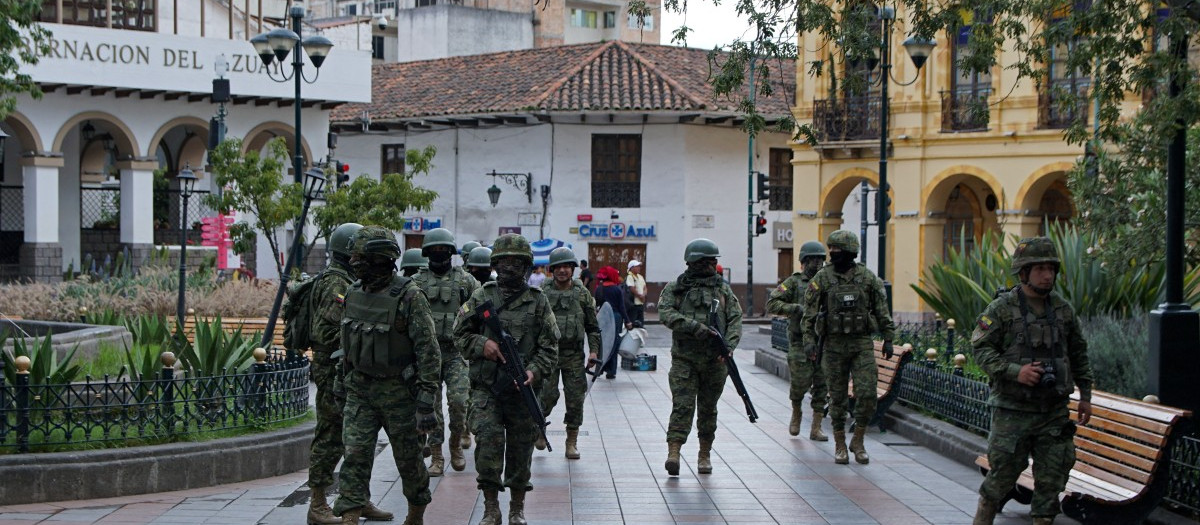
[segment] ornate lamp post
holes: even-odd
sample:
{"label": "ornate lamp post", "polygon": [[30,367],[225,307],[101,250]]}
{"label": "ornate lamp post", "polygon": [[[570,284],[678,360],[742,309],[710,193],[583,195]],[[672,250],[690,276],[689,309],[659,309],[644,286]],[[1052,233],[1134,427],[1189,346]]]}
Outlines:
{"label": "ornate lamp post", "polygon": [[177,322],[181,331],[185,321],[186,257],[187,236],[188,228],[188,201],[193,192],[197,178],[188,164],[177,176],[179,184],[179,190],[182,201],[180,223],[180,241],[179,284],[177,307]]}
{"label": "ornate lamp post", "polygon": [[[495,184],[497,177],[521,191],[527,196],[528,203],[532,204],[533,189],[532,188],[532,173],[499,173],[494,170],[484,176],[493,176],[493,185],[487,190],[488,198],[493,208],[497,205],[502,189]],[[544,192],[548,200],[548,187]]]}
{"label": "ornate lamp post", "polygon": [[291,271],[297,266],[297,261],[301,258],[302,234],[302,226],[306,224],[307,216],[312,201],[316,199],[322,192],[327,180],[322,170],[314,168],[304,174],[304,198],[302,211],[296,222],[297,227],[285,265],[264,333],[264,338],[260,346],[264,348],[270,348],[273,342],[275,326]]}

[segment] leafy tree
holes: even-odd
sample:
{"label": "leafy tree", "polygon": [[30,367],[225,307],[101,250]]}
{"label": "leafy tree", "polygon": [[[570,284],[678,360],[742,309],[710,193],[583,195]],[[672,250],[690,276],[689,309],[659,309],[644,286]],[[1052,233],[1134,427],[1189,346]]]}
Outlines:
{"label": "leafy tree", "polygon": [[[254,217],[253,225],[243,220],[230,226],[230,234],[234,241],[234,250],[239,253],[249,253],[254,247],[258,231],[263,233],[274,255],[280,252],[279,230],[297,217],[301,211],[303,198],[301,185],[283,181],[284,172],[289,165],[289,154],[283,138],[278,137],[268,142],[265,154],[254,151],[241,155],[241,139],[227,138],[209,156],[217,184],[225,189],[220,195],[210,194],[204,197],[205,203],[215,210],[234,210]],[[272,257],[278,273],[282,276],[283,268],[277,257]]]}
{"label": "leafy tree", "polygon": [[350,184],[326,194],[325,205],[314,209],[314,223],[318,229],[317,238],[327,238],[338,225],[348,222],[357,222],[366,225],[377,225],[396,231],[403,230],[406,211],[412,210],[428,211],[438,195],[435,191],[422,188],[414,184],[413,180],[416,175],[427,174],[433,166],[432,161],[436,154],[436,147],[428,146],[422,150],[406,150],[405,173],[383,174],[381,182],[369,177],[358,177]]}
{"label": "leafy tree", "polygon": [[21,65],[36,65],[40,56],[50,52],[49,42],[52,34],[38,24],[43,1],[39,0],[0,0],[0,120],[6,118],[16,107],[15,94],[28,93],[35,99],[41,99],[42,92],[29,74],[20,72]]}

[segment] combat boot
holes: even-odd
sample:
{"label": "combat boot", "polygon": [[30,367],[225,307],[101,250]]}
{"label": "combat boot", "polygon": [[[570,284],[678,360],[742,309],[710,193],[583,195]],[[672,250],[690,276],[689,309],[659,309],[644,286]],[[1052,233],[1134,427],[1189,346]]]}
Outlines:
{"label": "combat boot", "polygon": [[408,513],[402,525],[424,525],[423,516],[427,505],[413,506],[415,505],[409,505]]}
{"label": "combat boot", "polygon": [[428,470],[428,475],[431,477],[441,477],[444,473],[444,466],[445,460],[440,445],[432,449],[431,460]]}
{"label": "combat boot", "polygon": [[470,449],[472,442],[471,433],[464,431],[461,436],[461,440],[460,447],[462,450],[466,450]]}
{"label": "combat boot", "polygon": [[501,525],[501,513],[498,498],[498,492],[495,490],[484,490],[484,513],[481,520],[477,525]]}
{"label": "combat boot", "polygon": [[463,471],[466,465],[464,455],[460,446],[461,442],[460,436],[456,433],[452,433],[448,444],[450,451],[450,462],[454,471]]}
{"label": "combat boot", "polygon": [[534,444],[537,450],[545,450],[547,446],[546,440],[543,436],[539,436]]}
{"label": "combat boot", "polygon": [[1055,519],[1052,515],[1051,517],[1033,517],[1033,525],[1052,525]]}
{"label": "combat boot", "polygon": [[511,497],[509,515],[508,521],[509,525],[528,525],[523,513],[526,491],[512,490]]}
{"label": "combat boot", "polygon": [[792,436],[798,436],[800,432],[803,411],[801,405],[793,403],[792,408],[792,413],[789,428],[789,434]]}
{"label": "combat boot", "polygon": [[868,464],[870,459],[865,449],[864,442],[864,437],[866,430],[866,426],[858,426],[856,423],[853,436],[849,446],[849,450],[854,453],[855,461],[860,464]]}
{"label": "combat boot", "polygon": [[362,517],[369,521],[392,521],[394,518],[394,514],[376,507],[373,503],[368,502],[360,509]]}
{"label": "combat boot", "polygon": [[357,508],[352,510],[347,511],[342,514],[340,524],[343,525],[359,525],[359,519],[361,518],[362,508]]}
{"label": "combat boot", "polygon": [[665,465],[665,467],[669,475],[676,476],[679,474],[680,464],[680,450],[683,444],[682,442],[673,441],[668,443],[668,456]]}
{"label": "combat boot", "polygon": [[568,459],[580,459],[580,454],[577,448],[577,441],[579,432],[578,428],[567,428],[567,435],[565,445],[565,457]]}
{"label": "combat boot", "polygon": [[705,440],[701,439],[699,443],[700,449],[699,447],[697,466],[698,473],[703,474],[708,474],[712,473],[712,466],[710,458],[711,449],[713,441],[711,440]]}
{"label": "combat boot", "polygon": [[809,438],[814,441],[826,442],[830,438],[822,432],[821,425],[824,415],[824,413],[819,411],[814,411]]}
{"label": "combat boot", "polygon": [[336,525],[342,523],[342,520],[334,515],[326,500],[325,487],[313,487],[311,490],[310,506],[307,515],[307,521],[308,525]]}
{"label": "combat boot", "polygon": [[835,453],[834,458],[836,464],[848,464],[849,461],[845,438],[845,430],[834,430],[834,435]]}
{"label": "combat boot", "polygon": [[996,514],[1000,511],[998,503],[983,496],[980,496],[976,512],[973,521],[973,525],[993,525]]}

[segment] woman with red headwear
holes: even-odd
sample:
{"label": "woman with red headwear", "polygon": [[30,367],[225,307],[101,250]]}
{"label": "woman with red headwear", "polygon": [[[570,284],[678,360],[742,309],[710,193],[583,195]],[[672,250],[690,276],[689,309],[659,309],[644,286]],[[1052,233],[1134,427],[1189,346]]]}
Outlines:
{"label": "woman with red headwear", "polygon": [[[613,266],[605,266],[597,272],[596,277],[599,282],[596,293],[597,307],[601,307],[608,302],[617,318],[617,332],[622,324],[628,329],[632,329],[632,322],[625,308],[625,301],[624,292],[621,288],[622,280],[618,271]],[[606,379],[615,379],[618,359],[612,358],[602,370],[606,375]],[[621,340],[617,336],[616,341]]]}

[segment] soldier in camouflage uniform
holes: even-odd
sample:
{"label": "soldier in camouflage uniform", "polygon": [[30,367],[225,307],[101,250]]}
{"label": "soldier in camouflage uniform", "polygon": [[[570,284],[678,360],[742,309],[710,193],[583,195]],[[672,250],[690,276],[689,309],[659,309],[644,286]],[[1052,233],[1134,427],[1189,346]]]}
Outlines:
{"label": "soldier in camouflage uniform", "polygon": [[497,273],[497,281],[484,284],[460,309],[454,329],[457,347],[468,360],[471,389],[471,430],[476,436],[475,462],[477,470],[477,486],[484,493],[485,511],[479,525],[498,525],[502,522],[497,493],[506,487],[512,491],[509,515],[510,525],[526,525],[523,512],[526,491],[531,490],[530,469],[537,425],[532,419],[515,384],[511,393],[496,395],[491,387],[503,373],[498,366],[502,358],[497,334],[492,333],[476,313],[476,308],[490,300],[499,313],[500,322],[515,340],[527,370],[527,385],[538,385],[557,364],[559,333],[551,306],[541,290],[527,287],[526,276],[533,262],[530,243],[518,234],[505,234],[496,240],[491,262]]}
{"label": "soldier in camouflage uniform", "polygon": [[404,525],[422,525],[425,507],[431,500],[429,480],[418,441],[419,436],[437,428],[434,404],[441,362],[428,301],[418,287],[408,278],[395,274],[395,261],[401,254],[393,233],[383,227],[367,226],[353,236],[350,263],[358,280],[346,291],[340,335],[345,358],[347,396],[344,428],[345,458],[341,471],[341,494],[333,508],[345,525],[357,525],[370,499],[369,486],[378,432],[382,427],[387,434],[409,507]]}
{"label": "soldier in camouflage uniform", "polygon": [[1046,237],[1021,239],[1014,253],[1011,270],[1019,277],[1019,285],[998,295],[978,318],[972,337],[975,360],[990,378],[991,390],[989,403],[993,408],[988,450],[990,469],[980,489],[980,497],[974,525],[991,525],[1000,508],[999,503],[1012,488],[1032,456],[1035,486],[1030,513],[1036,525],[1050,525],[1060,510],[1058,496],[1064,490],[1075,459],[1073,440],[1076,427],[1069,417],[1069,395],[1079,387],[1078,424],[1086,424],[1090,418],[1093,379],[1085,341],[1071,305],[1053,290],[1060,264],[1054,244]]}
{"label": "soldier in camouflage uniform", "polygon": [[876,410],[877,367],[875,362],[872,335],[878,333],[883,340],[883,356],[889,360],[893,355],[894,324],[889,311],[883,282],[864,265],[855,262],[859,247],[858,235],[846,230],[836,230],[827,239],[830,263],[815,274],[806,290],[802,328],[805,354],[814,359],[823,350],[822,365],[830,394],[830,414],[835,444],[835,464],[849,463],[845,434],[849,382],[852,377],[856,402],[854,434],[849,449],[859,464],[869,464],[869,456],[865,450],[864,439],[868,423]]}
{"label": "soldier in camouflage uniform", "polygon": [[[461,445],[466,428],[466,405],[469,385],[466,364],[454,345],[452,334],[453,324],[459,308],[480,285],[464,268],[452,266],[451,258],[457,250],[453,234],[444,228],[437,228],[425,233],[421,254],[428,259],[428,268],[422,270],[413,278],[429,299],[442,353],[442,381],[445,385],[445,399],[448,405],[450,434],[449,446],[452,468],[456,471],[463,471],[466,465]],[[444,459],[442,448],[445,434],[443,424],[430,436],[429,443],[432,454],[429,472],[431,476],[441,476],[444,471]],[[441,418],[442,394],[439,389],[436,412]]]}
{"label": "soldier in camouflage uniform", "polygon": [[[361,224],[347,223],[337,227],[330,235],[328,248],[332,259],[313,285],[310,298],[313,315],[310,331],[312,343],[311,374],[316,387],[316,406],[317,422],[310,452],[309,485],[312,491],[307,519],[308,525],[332,525],[341,523],[341,519],[334,516],[326,498],[326,490],[334,483],[333,472],[343,454],[344,448],[342,439],[345,392],[342,383],[340,359],[341,355],[340,327],[343,316],[343,302],[346,291],[354,280],[350,266],[351,248],[350,242],[354,234],[363,228]],[[392,513],[381,510],[368,501],[364,506],[363,515],[372,520],[390,520],[394,517]]]}
{"label": "soldier in camouflage uniform", "polygon": [[488,282],[493,280],[491,273],[491,263],[490,261],[492,250],[486,247],[479,247],[473,248],[467,259],[466,263],[467,271],[481,284]]}
{"label": "soldier in camouflage uniform", "polygon": [[411,248],[403,252],[401,259],[400,266],[401,274],[406,277],[414,277],[419,271],[428,267],[428,259],[421,255],[421,249],[417,248]]}
{"label": "soldier in camouflage uniform", "polygon": [[[729,286],[715,270],[719,249],[711,240],[701,238],[691,241],[685,248],[683,256],[688,268],[676,280],[667,284],[659,299],[660,321],[672,331],[671,366],[668,377],[672,398],[672,410],[667,431],[668,455],[665,465],[668,475],[679,475],[680,450],[691,431],[692,421],[695,416],[699,445],[697,469],[700,474],[712,473],[710,454],[717,426],[717,407],[728,373],[727,367],[719,357],[713,338],[718,336],[715,328],[724,334],[730,350],[734,350],[740,341],[742,314],[739,302]],[[714,300],[719,301],[716,327],[710,327],[710,309]]]}
{"label": "soldier in camouflage uniform", "polygon": [[804,394],[812,387],[811,404],[813,415],[809,439],[817,441],[828,441],[828,437],[821,431],[821,423],[824,415],[828,392],[824,375],[816,356],[810,356],[805,353],[803,334],[801,329],[804,310],[804,294],[809,282],[821,268],[826,258],[826,250],[819,241],[808,241],[801,246],[799,257],[802,267],[801,271],[793,273],[771,292],[767,304],[767,311],[772,314],[787,316],[789,349],[787,356],[789,369],[792,415],[789,427],[789,434],[796,437],[800,432]]}
{"label": "soldier in camouflage uniform", "polygon": [[[560,332],[558,364],[548,375],[542,389],[541,397],[545,415],[548,419],[559,398],[558,382],[561,374],[566,400],[566,414],[564,420],[567,430],[564,455],[569,459],[580,459],[577,444],[578,432],[583,420],[583,406],[587,391],[585,373],[586,363],[596,359],[601,342],[594,298],[578,279],[572,279],[578,262],[571,248],[559,247],[550,252],[548,267],[553,277],[542,285],[542,289],[552,307]],[[583,356],[585,338],[591,351],[586,361]],[[546,447],[540,435],[535,445],[540,450]]]}

